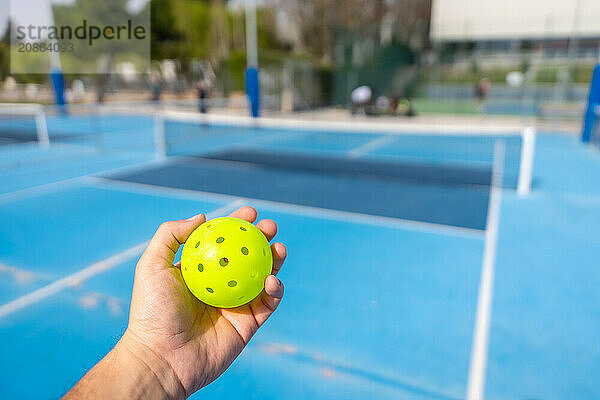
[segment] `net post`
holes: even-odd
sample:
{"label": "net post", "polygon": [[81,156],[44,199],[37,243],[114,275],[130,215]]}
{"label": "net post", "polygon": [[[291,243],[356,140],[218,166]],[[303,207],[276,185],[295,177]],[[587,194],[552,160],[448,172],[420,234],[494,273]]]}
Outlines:
{"label": "net post", "polygon": [[35,119],[36,131],[39,145],[43,148],[48,148],[50,143],[49,138],[45,113],[44,108],[40,105],[36,108],[35,115]]}
{"label": "net post", "polygon": [[535,146],[536,132],[535,127],[529,126],[522,129],[522,142],[520,160],[518,181],[517,188],[517,194],[523,197],[529,195],[531,188],[532,177]]}
{"label": "net post", "polygon": [[166,151],[165,122],[165,114],[163,110],[158,109],[154,111],[153,121],[153,125],[155,148],[155,158],[158,160],[165,160],[167,152]]}

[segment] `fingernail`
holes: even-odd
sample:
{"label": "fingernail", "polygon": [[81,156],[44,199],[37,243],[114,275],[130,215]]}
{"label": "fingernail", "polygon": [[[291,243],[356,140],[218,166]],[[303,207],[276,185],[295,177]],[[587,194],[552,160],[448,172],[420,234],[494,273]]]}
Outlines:
{"label": "fingernail", "polygon": [[278,279],[277,278],[278,287],[274,296],[275,297],[281,299],[283,295],[283,286],[282,282]]}
{"label": "fingernail", "polygon": [[201,213],[196,215],[195,215],[187,219],[186,221],[191,221],[196,219],[204,215]]}

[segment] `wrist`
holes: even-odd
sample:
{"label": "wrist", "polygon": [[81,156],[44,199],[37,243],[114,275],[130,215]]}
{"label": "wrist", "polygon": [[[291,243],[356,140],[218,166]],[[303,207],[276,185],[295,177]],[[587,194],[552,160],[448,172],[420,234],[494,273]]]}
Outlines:
{"label": "wrist", "polygon": [[175,373],[167,362],[136,338],[133,334],[126,332],[114,348],[80,380],[78,384],[66,394],[65,399],[84,399],[88,400],[99,399],[182,399],[186,397],[185,391]]}
{"label": "wrist", "polygon": [[120,360],[116,364],[125,366],[124,374],[133,374],[131,381],[133,385],[130,398],[150,398],[183,399],[187,398],[184,388],[179,379],[168,362],[151,348],[145,344],[133,333],[127,330],[113,350],[116,359]]}

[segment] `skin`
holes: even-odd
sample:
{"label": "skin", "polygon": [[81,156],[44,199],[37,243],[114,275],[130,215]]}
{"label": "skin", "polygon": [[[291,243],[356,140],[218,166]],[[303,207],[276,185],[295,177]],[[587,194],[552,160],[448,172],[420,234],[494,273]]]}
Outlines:
{"label": "skin", "polygon": [[[162,223],[141,257],[136,267],[128,327],[116,346],[74,386],[64,398],[69,399],[183,399],[210,383],[223,373],[241,352],[255,333],[274,312],[282,299],[284,288],[280,280],[276,277],[286,257],[286,247],[279,242],[271,245],[274,260],[272,274],[265,279],[265,290],[256,298],[246,305],[231,309],[221,309],[206,305],[195,298],[186,287],[178,264],[172,265],[177,251],[194,229],[207,220],[202,213],[189,219]],[[270,242],[277,232],[277,226],[273,220],[262,220],[256,224]],[[257,211],[251,207],[242,207],[229,215],[253,223],[257,217]]]}

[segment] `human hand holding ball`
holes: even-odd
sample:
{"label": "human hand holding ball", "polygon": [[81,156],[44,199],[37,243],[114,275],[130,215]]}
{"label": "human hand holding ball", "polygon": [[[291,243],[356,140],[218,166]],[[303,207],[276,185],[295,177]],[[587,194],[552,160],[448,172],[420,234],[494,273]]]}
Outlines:
{"label": "human hand holding ball", "polygon": [[[283,285],[276,276],[286,257],[286,247],[280,243],[269,244],[277,232],[277,226],[273,220],[262,220],[253,225],[257,217],[257,211],[250,207],[242,207],[226,218],[208,220],[201,214],[186,220],[167,222],[160,227],[140,259],[136,269],[128,329],[117,346],[125,347],[139,359],[154,359],[153,374],[161,377],[161,385],[170,397],[186,397],[216,379],[236,358],[258,329],[276,309],[283,295]],[[173,265],[175,254],[185,242],[181,265]]]}

